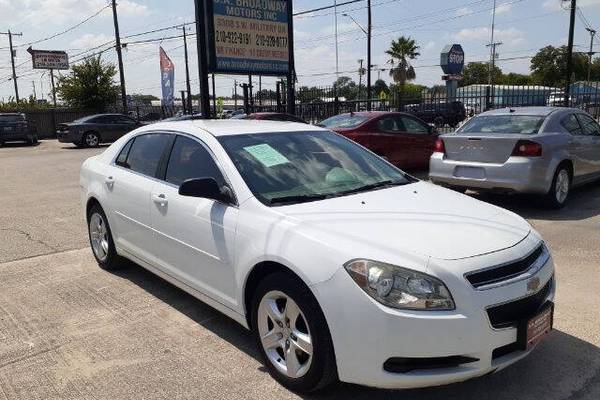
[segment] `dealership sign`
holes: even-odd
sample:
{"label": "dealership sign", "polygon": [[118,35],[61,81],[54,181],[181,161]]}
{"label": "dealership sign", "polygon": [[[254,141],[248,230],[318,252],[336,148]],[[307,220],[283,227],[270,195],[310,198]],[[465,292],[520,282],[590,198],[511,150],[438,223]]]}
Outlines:
{"label": "dealership sign", "polygon": [[26,50],[32,55],[33,69],[41,69],[60,70],[64,70],[69,69],[69,64],[67,52],[61,51],[34,50],[30,47]]}
{"label": "dealership sign", "polygon": [[289,67],[291,24],[291,1],[285,0],[205,0],[207,21],[208,54],[209,68],[211,72],[220,73],[270,75],[276,76],[287,75]]}
{"label": "dealership sign", "polygon": [[461,74],[464,66],[464,52],[460,44],[454,44],[445,46],[441,53],[440,64],[444,73],[450,75],[455,76]]}

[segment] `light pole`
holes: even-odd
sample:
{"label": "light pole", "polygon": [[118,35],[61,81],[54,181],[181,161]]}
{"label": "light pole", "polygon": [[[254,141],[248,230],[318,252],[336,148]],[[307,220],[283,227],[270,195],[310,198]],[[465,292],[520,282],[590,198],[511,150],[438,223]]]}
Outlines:
{"label": "light pole", "polygon": [[595,53],[593,50],[593,45],[594,37],[597,31],[588,27],[586,29],[590,34],[590,49],[588,53],[589,59],[588,71],[587,76],[587,80],[589,83],[591,75],[592,60],[593,56]]}
{"label": "light pole", "polygon": [[343,13],[342,15],[351,19],[363,32],[367,37],[367,110],[370,111],[371,109],[371,71],[372,67],[371,54],[371,11],[370,0],[368,1],[369,13],[369,24],[367,30],[350,15],[351,14]]}

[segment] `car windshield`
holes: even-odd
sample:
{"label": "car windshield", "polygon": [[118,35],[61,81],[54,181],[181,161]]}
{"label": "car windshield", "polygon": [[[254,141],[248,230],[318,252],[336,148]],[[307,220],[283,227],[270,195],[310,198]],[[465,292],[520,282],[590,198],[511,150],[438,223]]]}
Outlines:
{"label": "car windshield", "polygon": [[24,121],[24,117],[22,115],[18,114],[7,114],[3,115],[0,115],[0,122],[15,122]]}
{"label": "car windshield", "polygon": [[369,117],[353,114],[346,114],[332,117],[322,121],[318,125],[323,127],[330,128],[353,128],[361,124],[366,121]]}
{"label": "car windshield", "polygon": [[295,132],[291,133],[275,133],[221,136],[220,141],[250,189],[259,200],[267,205],[284,205],[317,200],[410,183],[412,179],[393,166],[347,139],[330,132]]}
{"label": "car windshield", "polygon": [[516,133],[525,134],[537,134],[545,118],[544,116],[528,115],[488,115],[486,116],[478,116],[467,121],[457,132],[464,133],[477,133],[508,134]]}

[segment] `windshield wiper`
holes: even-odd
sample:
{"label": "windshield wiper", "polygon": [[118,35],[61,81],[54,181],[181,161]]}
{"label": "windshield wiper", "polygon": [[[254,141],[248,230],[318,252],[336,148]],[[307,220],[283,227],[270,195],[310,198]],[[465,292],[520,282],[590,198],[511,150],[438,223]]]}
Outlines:
{"label": "windshield wiper", "polygon": [[278,197],[270,199],[269,203],[272,205],[276,204],[289,203],[298,203],[314,201],[318,200],[322,200],[328,198],[329,196],[322,194],[310,194],[308,195],[297,195]]}
{"label": "windshield wiper", "polygon": [[368,191],[380,188],[396,186],[403,185],[410,182],[402,182],[390,180],[385,180],[383,181],[366,185],[356,188],[345,191],[339,194],[343,195]]}

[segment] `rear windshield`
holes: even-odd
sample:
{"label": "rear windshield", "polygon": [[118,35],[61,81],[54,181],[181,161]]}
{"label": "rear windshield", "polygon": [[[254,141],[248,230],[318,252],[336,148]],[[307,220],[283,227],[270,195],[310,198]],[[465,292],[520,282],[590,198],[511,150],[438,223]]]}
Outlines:
{"label": "rear windshield", "polygon": [[491,133],[510,134],[514,133],[527,134],[537,134],[545,118],[544,116],[524,115],[489,115],[487,116],[478,116],[471,119],[464,124],[458,131],[465,133]]}
{"label": "rear windshield", "polygon": [[368,117],[357,115],[347,114],[349,115],[340,115],[329,118],[319,123],[319,126],[330,128],[352,128],[357,126],[361,124],[366,121]]}
{"label": "rear windshield", "polygon": [[0,115],[0,122],[15,122],[24,121],[25,119],[23,115]]}

